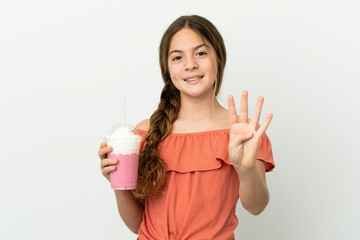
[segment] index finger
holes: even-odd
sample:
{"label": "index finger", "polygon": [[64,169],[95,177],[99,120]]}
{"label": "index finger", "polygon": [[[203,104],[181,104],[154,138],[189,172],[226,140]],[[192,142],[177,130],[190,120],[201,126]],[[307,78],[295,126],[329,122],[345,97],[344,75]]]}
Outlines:
{"label": "index finger", "polygon": [[230,122],[230,124],[234,124],[238,122],[237,119],[237,115],[235,106],[234,101],[234,99],[232,95],[229,95],[228,98],[228,110]]}
{"label": "index finger", "polygon": [[107,154],[111,152],[113,150],[111,146],[107,147],[103,147],[98,150],[98,156],[99,156],[101,160],[105,158],[106,158]]}
{"label": "index finger", "polygon": [[103,147],[105,147],[107,144],[107,142],[105,141],[101,143],[100,148]]}

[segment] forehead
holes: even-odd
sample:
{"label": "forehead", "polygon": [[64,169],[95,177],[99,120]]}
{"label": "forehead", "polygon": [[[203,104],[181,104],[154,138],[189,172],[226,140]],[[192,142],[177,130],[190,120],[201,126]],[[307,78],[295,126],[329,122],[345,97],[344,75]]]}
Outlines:
{"label": "forehead", "polygon": [[195,47],[201,44],[205,43],[209,46],[211,45],[197,33],[193,29],[185,28],[181,29],[181,30],[174,34],[171,40],[170,45],[169,52],[173,51],[174,50],[180,50],[182,51],[191,50]]}

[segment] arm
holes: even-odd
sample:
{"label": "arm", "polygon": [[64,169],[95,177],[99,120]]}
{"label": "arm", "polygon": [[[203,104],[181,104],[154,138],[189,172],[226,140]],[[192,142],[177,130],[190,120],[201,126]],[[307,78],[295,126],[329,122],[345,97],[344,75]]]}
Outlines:
{"label": "arm", "polygon": [[[137,233],[140,225],[143,219],[144,205],[137,200],[130,190],[114,190],[115,194],[119,213],[124,222],[127,226],[132,232]],[[149,126],[149,118],[140,122],[136,127],[137,129],[148,130]]]}
{"label": "arm", "polygon": [[[141,222],[142,222],[144,209],[143,205],[136,199],[130,190],[114,190],[117,202],[118,212],[119,210],[120,215],[124,222],[132,232],[137,233]],[[117,161],[116,159],[110,159],[106,158],[107,154],[112,151],[112,146],[107,146],[106,142],[101,144],[98,154],[101,160],[101,171],[105,178],[109,181],[109,173],[115,170]]]}
{"label": "arm", "polygon": [[120,215],[124,222],[131,231],[137,234],[138,232],[139,227],[143,219],[144,206],[136,199],[130,190],[114,190],[116,198],[118,210]]}
{"label": "arm", "polygon": [[248,119],[247,95],[247,91],[243,91],[241,99],[240,116],[237,116],[235,107],[233,97],[229,96],[228,100],[229,112],[229,116],[231,125],[230,129],[229,150],[229,158],[238,174],[240,183],[239,192],[239,197],[244,208],[252,214],[257,215],[261,213],[265,208],[269,200],[269,193],[266,185],[265,170],[265,166],[264,162],[256,159],[258,154],[260,139],[269,125],[272,118],[272,114],[268,114],[262,126],[259,126],[258,123],[262,106],[264,100],[263,97],[259,97],[252,119]]}
{"label": "arm", "polygon": [[269,201],[269,194],[266,183],[265,174],[265,165],[263,161],[257,159],[256,163],[257,169],[254,168],[245,175],[241,175],[239,170],[235,169],[238,173],[240,182],[239,193],[239,197],[243,207],[249,212],[254,215],[258,215],[264,210],[267,205]]}

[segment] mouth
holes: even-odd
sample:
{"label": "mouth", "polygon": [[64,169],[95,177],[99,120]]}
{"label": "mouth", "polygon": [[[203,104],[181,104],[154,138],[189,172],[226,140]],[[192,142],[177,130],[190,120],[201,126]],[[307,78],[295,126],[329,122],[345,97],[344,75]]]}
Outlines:
{"label": "mouth", "polygon": [[197,80],[201,79],[205,76],[203,75],[198,75],[196,76],[191,76],[184,79],[185,82],[193,82]]}

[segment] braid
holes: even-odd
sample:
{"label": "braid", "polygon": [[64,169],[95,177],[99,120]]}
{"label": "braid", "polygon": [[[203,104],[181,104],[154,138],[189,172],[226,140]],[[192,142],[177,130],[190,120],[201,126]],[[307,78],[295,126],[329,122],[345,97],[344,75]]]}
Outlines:
{"label": "braid", "polygon": [[165,181],[166,170],[164,161],[159,156],[157,150],[159,143],[165,139],[170,133],[174,122],[177,118],[180,107],[180,94],[170,80],[166,82],[161,94],[160,102],[156,111],[152,115],[150,119],[150,127],[146,139],[145,138],[146,144],[145,149],[140,153],[139,162],[139,166],[137,187],[134,195],[139,199],[143,200],[158,192],[159,192]]}

